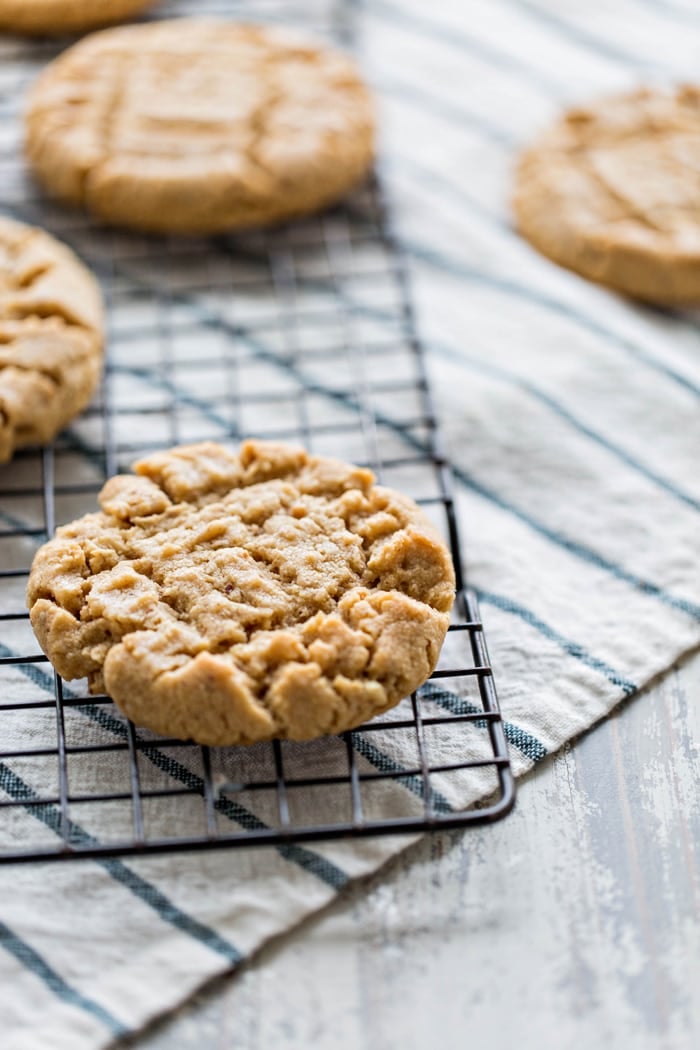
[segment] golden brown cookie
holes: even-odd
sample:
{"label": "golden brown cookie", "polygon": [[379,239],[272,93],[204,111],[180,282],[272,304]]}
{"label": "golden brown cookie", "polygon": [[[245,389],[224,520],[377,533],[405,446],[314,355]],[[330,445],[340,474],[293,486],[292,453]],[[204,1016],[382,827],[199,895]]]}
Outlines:
{"label": "golden brown cookie", "polygon": [[557,263],[630,296],[657,303],[700,302],[700,88],[684,87],[674,91],[644,89],[601,101],[588,108],[570,111],[522,155],[517,172],[514,205],[518,228],[535,247]]}
{"label": "golden brown cookie", "polygon": [[64,53],[41,74],[31,94],[26,121],[28,158],[46,190],[66,202],[83,205],[105,222],[153,232],[206,233],[275,222],[316,210],[338,199],[365,175],[373,158],[374,120],[371,99],[352,62],[342,54],[305,43],[289,33],[232,23],[187,19],[118,28],[91,36]]}
{"label": "golden brown cookie", "polygon": [[155,4],[158,0],[0,0],[0,30],[37,35],[79,32],[123,20]]}
{"label": "golden brown cookie", "polygon": [[102,330],[102,299],[96,281],[71,250],[40,230],[0,216],[0,463],[9,460],[17,446],[49,442],[61,428],[87,405],[97,384],[101,370]]}
{"label": "golden brown cookie", "polygon": [[113,477],[99,495],[102,510],[65,526],[36,555],[27,589],[31,620],[41,646],[64,678],[88,677],[92,692],[106,690],[130,719],[163,734],[213,745],[244,744],[275,737],[303,740],[353,727],[396,704],[424,681],[434,669],[448,625],[456,581],[448,551],[413,501],[376,484],[370,471],[284,445],[249,441],[235,454],[216,444],[182,446],[136,463],[136,474]]}

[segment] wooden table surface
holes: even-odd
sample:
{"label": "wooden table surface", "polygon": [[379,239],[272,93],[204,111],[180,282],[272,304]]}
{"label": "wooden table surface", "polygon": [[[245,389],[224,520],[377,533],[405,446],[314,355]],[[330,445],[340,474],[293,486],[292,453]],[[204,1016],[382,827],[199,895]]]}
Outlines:
{"label": "wooden table surface", "polygon": [[145,1050],[372,1050],[558,1048],[633,1047],[637,1050],[692,1050],[700,1041],[700,652],[521,782],[517,809],[497,826],[426,837],[370,880],[352,886],[325,912],[267,946],[237,974],[210,987],[177,1014],[126,1045]]}

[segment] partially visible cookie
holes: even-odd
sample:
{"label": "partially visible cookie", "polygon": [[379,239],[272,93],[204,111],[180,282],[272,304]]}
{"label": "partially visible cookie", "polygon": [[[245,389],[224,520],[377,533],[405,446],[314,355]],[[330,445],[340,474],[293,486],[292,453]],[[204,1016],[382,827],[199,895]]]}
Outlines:
{"label": "partially visible cookie", "polygon": [[36,35],[80,32],[123,20],[155,4],[159,0],[0,0],[0,29],[9,31]]}
{"label": "partially visible cookie", "polygon": [[103,330],[101,293],[93,276],[68,248],[43,231],[0,216],[0,463],[9,460],[17,446],[49,442],[61,428],[87,405],[97,384],[101,369]]}
{"label": "partially visible cookie", "polygon": [[82,205],[105,222],[145,231],[204,234],[284,220],[316,210],[338,199],[363,178],[373,161],[374,119],[372,101],[353,63],[340,53],[308,43],[289,33],[255,26],[205,20],[185,19],[118,28],[88,37],[64,53],[43,71],[31,93],[26,120],[28,158],[46,191],[67,202]]}
{"label": "partially visible cookie", "polygon": [[87,676],[92,692],[106,690],[130,719],[159,733],[212,745],[245,744],[276,737],[303,740],[353,727],[396,704],[432,674],[447,628],[456,583],[449,552],[416,505],[403,495],[375,484],[372,472],[284,445],[250,441],[236,455],[215,444],[179,447],[136,463],[136,474],[111,478],[100,493],[101,510],[64,527],[36,554],[27,589],[31,620],[39,642],[61,675],[69,679]]}
{"label": "partially visible cookie", "polygon": [[514,205],[518,228],[533,245],[548,257],[588,278],[636,298],[659,303],[700,303],[700,87],[683,87],[676,90],[643,89],[601,101],[586,108],[570,111],[522,155],[517,172]]}

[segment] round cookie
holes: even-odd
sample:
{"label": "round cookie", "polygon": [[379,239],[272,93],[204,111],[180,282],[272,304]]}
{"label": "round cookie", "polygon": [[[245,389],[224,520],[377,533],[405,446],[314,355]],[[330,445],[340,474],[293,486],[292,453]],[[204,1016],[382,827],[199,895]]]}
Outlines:
{"label": "round cookie", "polygon": [[96,282],[90,273],[68,248],[43,231],[0,216],[0,462],[7,462],[18,446],[46,443],[87,405],[99,380],[102,356],[102,298]]}
{"label": "round cookie", "polygon": [[100,495],[101,510],[65,526],[36,553],[28,585],[28,603],[37,639],[61,675],[70,680],[87,676],[92,693],[105,690],[132,721],[166,735],[212,745],[246,744],[275,737],[302,740],[351,728],[396,704],[424,681],[434,669],[448,625],[455,589],[454,570],[446,547],[412,500],[375,484],[372,472],[285,445],[248,441],[236,455],[215,444],[184,446],[151,456],[135,465],[136,475],[118,475],[107,482]]}
{"label": "round cookie", "polygon": [[26,121],[26,151],[37,176],[49,193],[67,202],[82,205],[105,222],[148,232],[203,234],[281,221],[319,209],[341,197],[365,175],[373,160],[374,118],[370,97],[353,63],[341,54],[300,41],[290,33],[246,25],[206,20],[184,19],[113,29],[85,38],[45,68],[31,92]]}
{"label": "round cookie", "polygon": [[24,33],[34,35],[72,33],[91,29],[127,18],[153,5],[159,0],[0,0],[0,30]]}
{"label": "round cookie", "polygon": [[636,298],[663,304],[700,302],[700,88],[683,87],[674,91],[643,89],[568,112],[521,157],[516,176],[514,207],[519,231],[544,255],[588,278]]}

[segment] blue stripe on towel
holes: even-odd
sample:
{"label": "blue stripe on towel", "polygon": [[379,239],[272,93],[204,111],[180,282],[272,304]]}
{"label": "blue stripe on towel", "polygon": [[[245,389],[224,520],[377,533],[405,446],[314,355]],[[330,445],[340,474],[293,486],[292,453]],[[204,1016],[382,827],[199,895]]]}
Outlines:
{"label": "blue stripe on towel", "polygon": [[[488,120],[483,113],[475,113],[455,104],[452,100],[447,100],[425,91],[424,87],[392,78],[379,80],[376,85],[382,95],[395,98],[407,103],[413,104],[431,114],[445,120],[451,124],[478,131],[485,139],[497,145],[510,148],[516,144],[510,133]],[[396,153],[392,150],[392,156],[387,159],[391,164],[396,157]]]}
{"label": "blue stripe on towel", "polygon": [[[303,847],[297,846],[282,846],[276,848],[281,856],[319,878],[335,889],[341,889],[348,881],[348,875],[331,861]],[[157,768],[204,797],[205,793],[204,781],[185,766],[163,753],[155,746],[142,749],[143,755]],[[94,704],[86,704],[71,708],[124,740],[127,736],[127,728],[125,723]],[[261,820],[240,804],[227,799],[221,798],[215,802],[215,808],[233,821],[248,829],[268,827]],[[20,664],[16,667],[26,677],[48,693],[53,692],[53,674],[34,664]],[[16,656],[12,651],[0,643],[0,657]],[[77,696],[64,684],[64,696],[73,699]]]}
{"label": "blue stripe on towel", "polygon": [[[160,890],[126,866],[122,861],[106,858],[96,858],[95,862],[105,869],[110,875],[154,911],[164,922],[168,923],[225,958],[231,965],[240,962],[243,956],[232,944],[213,930],[181,910]],[[0,788],[15,800],[27,802],[26,811],[60,836],[62,820],[60,808],[54,804],[46,803],[33,804],[40,796],[4,762],[0,762]],[[96,845],[100,842],[74,821],[68,820],[69,837],[75,844]]]}
{"label": "blue stripe on towel", "polygon": [[690,600],[673,595],[662,587],[638,576],[600,553],[546,525],[527,512],[514,505],[460,468],[453,466],[453,474],[461,483],[506,512],[519,519],[537,533],[573,555],[635,588],[640,592],[656,599],[669,607],[686,615],[695,620],[700,621],[700,606]]}
{"label": "blue stripe on towel", "polygon": [[501,0],[501,2],[523,13],[533,21],[539,22],[560,37],[567,40],[575,46],[618,63],[649,71],[667,71],[668,67],[657,62],[645,59],[626,50],[610,44],[606,39],[593,34],[571,23],[555,14],[550,10],[545,10],[527,0]]}
{"label": "blue stripe on towel", "polygon": [[575,430],[615,456],[627,466],[694,510],[700,511],[700,501],[657,473],[619,446],[576,417],[553,397],[516,373],[491,363],[487,360],[477,359],[468,354],[458,351],[444,343],[430,342],[431,351],[449,360],[459,367],[479,372],[519,388],[544,405]]}
{"label": "blue stripe on towel", "polygon": [[[425,801],[427,796],[422,776],[404,774],[402,766],[368,741],[359,731],[353,731],[351,735],[353,744],[358,753],[379,771],[395,775],[396,781],[406,788],[413,794]],[[431,785],[430,790],[430,799],[434,810],[439,813],[453,813],[454,808],[445,797]]]}
{"label": "blue stripe on towel", "polygon": [[39,953],[9,928],[4,922],[0,921],[0,944],[3,948],[47,986],[51,992],[66,1004],[82,1010],[102,1023],[114,1037],[127,1035],[130,1029],[99,1004],[75,989],[51,967]]}
{"label": "blue stripe on towel", "polygon": [[[459,715],[468,714],[483,714],[483,709],[465,698],[439,687],[430,682],[421,688],[420,693],[422,698],[444,708],[451,713]],[[539,762],[547,756],[548,752],[545,746],[534,736],[511,722],[502,720],[504,734],[509,743],[534,762]],[[471,723],[480,728],[488,728],[488,722],[485,718]]]}
{"label": "blue stripe on towel", "polygon": [[488,287],[547,310],[573,322],[612,346],[619,348],[696,396],[700,398],[700,386],[688,377],[660,360],[635,341],[601,324],[577,308],[562,302],[534,288],[469,267],[452,257],[413,240],[404,242],[407,252],[419,261],[471,283]]}
{"label": "blue stripe on towel", "polygon": [[505,596],[477,588],[478,599],[483,604],[490,604],[505,612],[518,617],[545,637],[559,646],[569,655],[607,678],[610,683],[620,688],[626,697],[636,693],[638,686],[604,661],[590,654],[583,646],[569,639],[551,627],[523,605]]}
{"label": "blue stripe on towel", "polygon": [[524,62],[491,44],[467,34],[464,29],[437,23],[413,12],[406,11],[385,0],[370,0],[366,3],[360,2],[369,14],[405,28],[419,35],[423,42],[426,38],[475,57],[507,73],[520,76],[548,97],[561,95],[562,83],[542,73],[541,66]]}
{"label": "blue stripe on towel", "polygon": [[690,24],[697,30],[700,26],[700,11],[694,12],[687,8],[682,8],[664,0],[636,0],[637,5],[654,12],[658,16],[674,21],[680,22],[686,25]]}

